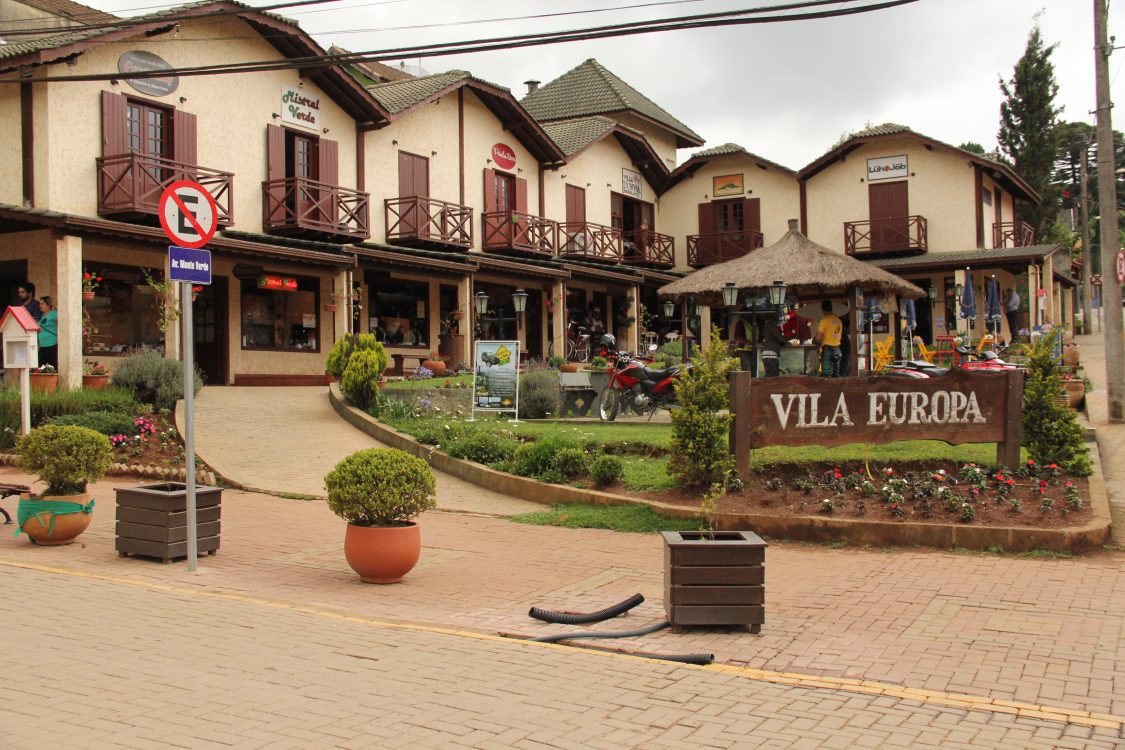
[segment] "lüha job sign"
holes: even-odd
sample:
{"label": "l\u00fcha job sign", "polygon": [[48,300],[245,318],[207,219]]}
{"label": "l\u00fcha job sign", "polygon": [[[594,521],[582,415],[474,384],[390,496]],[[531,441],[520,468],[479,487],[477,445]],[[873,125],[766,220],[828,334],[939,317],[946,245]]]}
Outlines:
{"label": "l\u00fcha job sign", "polygon": [[519,341],[479,341],[475,342],[473,410],[518,413],[518,377]]}

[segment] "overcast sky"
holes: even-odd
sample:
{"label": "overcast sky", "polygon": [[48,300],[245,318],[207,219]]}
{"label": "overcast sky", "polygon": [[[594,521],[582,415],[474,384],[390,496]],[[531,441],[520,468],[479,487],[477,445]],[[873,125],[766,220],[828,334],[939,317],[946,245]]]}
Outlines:
{"label": "overcast sky", "polygon": [[[733,141],[767,158],[798,170],[829,148],[841,134],[869,123],[896,122],[953,145],[972,140],[994,149],[1001,97],[997,78],[1010,78],[1038,12],[1044,41],[1058,45],[1053,55],[1063,119],[1094,122],[1093,0],[921,0],[913,4],[845,18],[671,32],[515,50],[406,61],[434,73],[459,67],[523,95],[525,79],[551,80],[592,56],[703,136],[709,146]],[[332,42],[355,51],[566,29],[776,4],[779,0],[691,0],[664,5],[533,20],[467,24],[458,22],[639,4],[655,0],[389,0],[346,0],[329,6],[283,10],[327,48]],[[1125,48],[1110,58],[1113,98],[1119,102],[1125,94]],[[1125,0],[1111,6],[1110,31],[1125,39]],[[92,5],[112,12],[142,4],[136,0],[92,0]],[[388,30],[393,27],[440,23],[451,26]],[[1116,130],[1124,129],[1125,108],[1117,108]]]}

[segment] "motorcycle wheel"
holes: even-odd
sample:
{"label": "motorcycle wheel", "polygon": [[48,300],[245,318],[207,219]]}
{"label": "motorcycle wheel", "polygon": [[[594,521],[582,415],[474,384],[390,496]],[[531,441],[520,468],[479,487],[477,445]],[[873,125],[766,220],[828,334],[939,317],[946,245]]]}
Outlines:
{"label": "motorcycle wheel", "polygon": [[601,420],[610,422],[615,420],[620,406],[620,393],[616,389],[612,389],[607,386],[602,392],[599,401],[599,416]]}

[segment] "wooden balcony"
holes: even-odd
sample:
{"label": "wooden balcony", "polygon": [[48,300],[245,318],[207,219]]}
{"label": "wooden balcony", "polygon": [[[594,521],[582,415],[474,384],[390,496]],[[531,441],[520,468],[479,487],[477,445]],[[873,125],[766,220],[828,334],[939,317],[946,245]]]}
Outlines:
{"label": "wooden balcony", "polygon": [[687,236],[687,244],[688,264],[695,269],[727,261],[744,256],[750,252],[763,246],[763,234],[755,231],[730,231]]}
{"label": "wooden balcony", "polygon": [[916,215],[906,217],[844,223],[845,251],[847,255],[884,255],[925,253],[927,249],[927,220],[924,216]]}
{"label": "wooden balcony", "polygon": [[1035,245],[1035,232],[1031,225],[1022,221],[1014,221],[1015,222],[994,223],[992,227],[993,241],[992,247],[996,248],[1005,247],[1023,247]]}
{"label": "wooden balcony", "polygon": [[385,199],[386,225],[386,237],[388,241],[410,246],[444,249],[470,249],[473,243],[472,224],[472,208],[419,196]]}
{"label": "wooden balcony", "polygon": [[263,231],[279,235],[323,238],[344,241],[369,239],[369,194],[305,178],[291,177],[283,179],[263,182]]}
{"label": "wooden balcony", "polygon": [[668,235],[659,233],[649,229],[637,229],[623,233],[624,263],[629,265],[659,268],[671,268],[675,266],[674,245],[674,238]]}
{"label": "wooden balcony", "polygon": [[158,201],[166,187],[179,180],[190,180],[199,183],[209,191],[215,200],[217,211],[217,226],[222,227],[233,225],[233,174],[156,156],[133,152],[96,158],[98,186],[97,211],[99,216],[128,221],[156,221],[159,217]]}
{"label": "wooden balcony", "polygon": [[623,258],[623,239],[620,231],[613,228],[587,222],[569,222],[558,224],[559,236],[558,256],[567,258],[615,263],[621,263]]}
{"label": "wooden balcony", "polygon": [[482,213],[483,240],[482,245],[484,250],[494,252],[528,254],[540,257],[554,257],[556,252],[558,229],[557,222],[521,212],[508,211]]}

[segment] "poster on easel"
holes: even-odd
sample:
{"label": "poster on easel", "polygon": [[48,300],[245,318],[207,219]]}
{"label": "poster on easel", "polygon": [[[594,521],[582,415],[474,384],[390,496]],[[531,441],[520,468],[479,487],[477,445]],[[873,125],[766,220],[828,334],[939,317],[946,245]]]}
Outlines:
{"label": "poster on easel", "polygon": [[519,341],[477,341],[474,345],[474,382],[472,408],[474,419],[476,411],[496,412],[500,413],[509,412],[518,417],[518,379]]}

